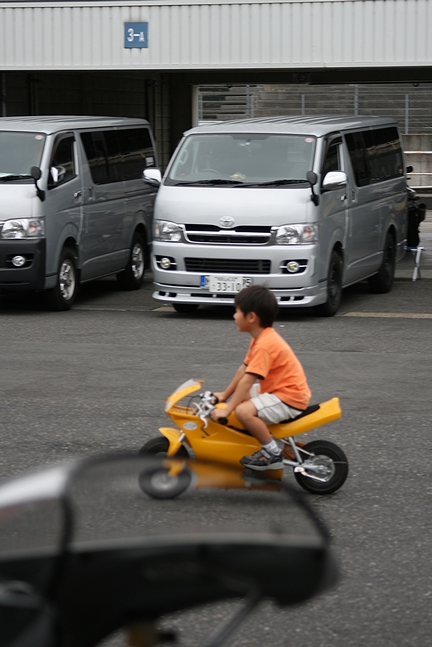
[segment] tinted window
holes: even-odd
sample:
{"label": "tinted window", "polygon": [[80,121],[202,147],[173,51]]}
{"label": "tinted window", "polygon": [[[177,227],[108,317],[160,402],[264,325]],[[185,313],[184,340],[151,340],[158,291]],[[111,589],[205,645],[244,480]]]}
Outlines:
{"label": "tinted window", "polygon": [[356,186],[361,187],[369,184],[369,177],[366,160],[363,137],[361,133],[346,134],[346,140],[350,156],[355,178]]}
{"label": "tinted window", "polygon": [[141,179],[144,168],[155,167],[155,161],[153,148],[148,129],[144,128],[135,128],[133,129],[118,130],[118,135],[123,164],[123,176],[125,180]]}
{"label": "tinted window", "polygon": [[53,188],[53,187],[68,181],[76,176],[74,153],[74,142],[75,140],[73,136],[68,136],[56,141],[51,158],[49,166],[50,170],[50,174],[48,182],[48,188]]}
{"label": "tinted window", "polygon": [[337,141],[333,141],[329,146],[324,160],[322,171],[322,178],[324,178],[327,173],[331,171],[341,171],[340,146],[341,140],[338,139]]}
{"label": "tinted window", "polygon": [[401,147],[396,128],[387,128],[382,130],[368,131],[363,134],[365,145],[367,162],[370,170],[370,182],[374,183],[397,177],[403,174],[403,169]]}
{"label": "tinted window", "polygon": [[91,133],[82,133],[81,137],[86,154],[94,184],[102,184],[124,180],[140,179],[145,168],[155,166],[154,152],[149,133],[148,128],[134,128],[130,129],[99,131]]}
{"label": "tinted window", "polygon": [[93,181],[96,184],[104,184],[110,182],[108,163],[104,137],[102,132],[97,132],[91,133],[87,132],[81,134],[81,139],[84,147]]}
{"label": "tinted window", "polygon": [[359,187],[380,182],[403,175],[403,167],[400,141],[396,127],[387,128],[346,135],[347,144],[354,172],[356,183]]}

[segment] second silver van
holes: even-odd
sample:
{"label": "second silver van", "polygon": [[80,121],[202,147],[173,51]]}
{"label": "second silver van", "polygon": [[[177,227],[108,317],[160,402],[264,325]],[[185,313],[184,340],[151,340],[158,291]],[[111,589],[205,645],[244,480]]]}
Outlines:
{"label": "second silver van", "polygon": [[148,122],[142,119],[101,117],[12,117],[0,119],[0,290],[40,291],[50,309],[67,310],[72,306],[80,283],[115,274],[121,288],[131,290],[141,287],[145,268],[150,262],[153,210],[157,189],[151,181],[143,180],[143,170],[157,167],[155,146]]}
{"label": "second silver van", "polygon": [[235,293],[249,284],[262,283],[274,292],[281,307],[314,307],[318,315],[333,316],[339,308],[343,287],[367,278],[374,292],[388,292],[392,286],[396,262],[403,256],[407,230],[407,196],[405,164],[397,123],[391,118],[323,116],[250,119],[197,127],[186,132],[171,160],[161,184],[155,206],[153,254],[154,299],[171,304],[179,312],[191,312],[201,304],[233,304]]}

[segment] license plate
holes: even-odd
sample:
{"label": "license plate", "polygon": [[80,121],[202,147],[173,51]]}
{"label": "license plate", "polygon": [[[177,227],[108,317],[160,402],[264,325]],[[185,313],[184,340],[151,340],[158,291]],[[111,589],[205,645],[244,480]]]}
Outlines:
{"label": "license plate", "polygon": [[220,275],[201,276],[201,285],[207,287],[208,287],[210,293],[236,293],[252,284],[252,279],[247,277],[230,275],[226,276]]}

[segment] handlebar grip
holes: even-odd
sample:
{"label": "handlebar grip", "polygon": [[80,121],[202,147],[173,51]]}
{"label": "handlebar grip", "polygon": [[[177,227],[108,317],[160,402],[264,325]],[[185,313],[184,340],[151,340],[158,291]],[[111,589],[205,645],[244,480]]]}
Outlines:
{"label": "handlebar grip", "polygon": [[228,418],[226,417],[222,417],[218,419],[218,422],[223,425],[227,425],[228,421]]}

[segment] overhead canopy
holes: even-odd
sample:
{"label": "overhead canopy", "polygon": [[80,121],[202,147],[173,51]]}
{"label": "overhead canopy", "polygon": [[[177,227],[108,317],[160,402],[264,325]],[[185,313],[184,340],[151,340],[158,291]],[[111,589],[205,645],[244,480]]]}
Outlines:
{"label": "overhead canopy", "polygon": [[288,68],[313,72],[361,69],[382,70],[417,68],[419,78],[425,78],[421,71],[430,67],[432,59],[432,4],[424,0],[222,0],[218,2],[204,2],[200,0],[165,0],[140,2],[98,1],[64,2],[11,2],[2,0],[0,4],[0,70],[113,70],[117,69],[167,71],[277,71]]}

